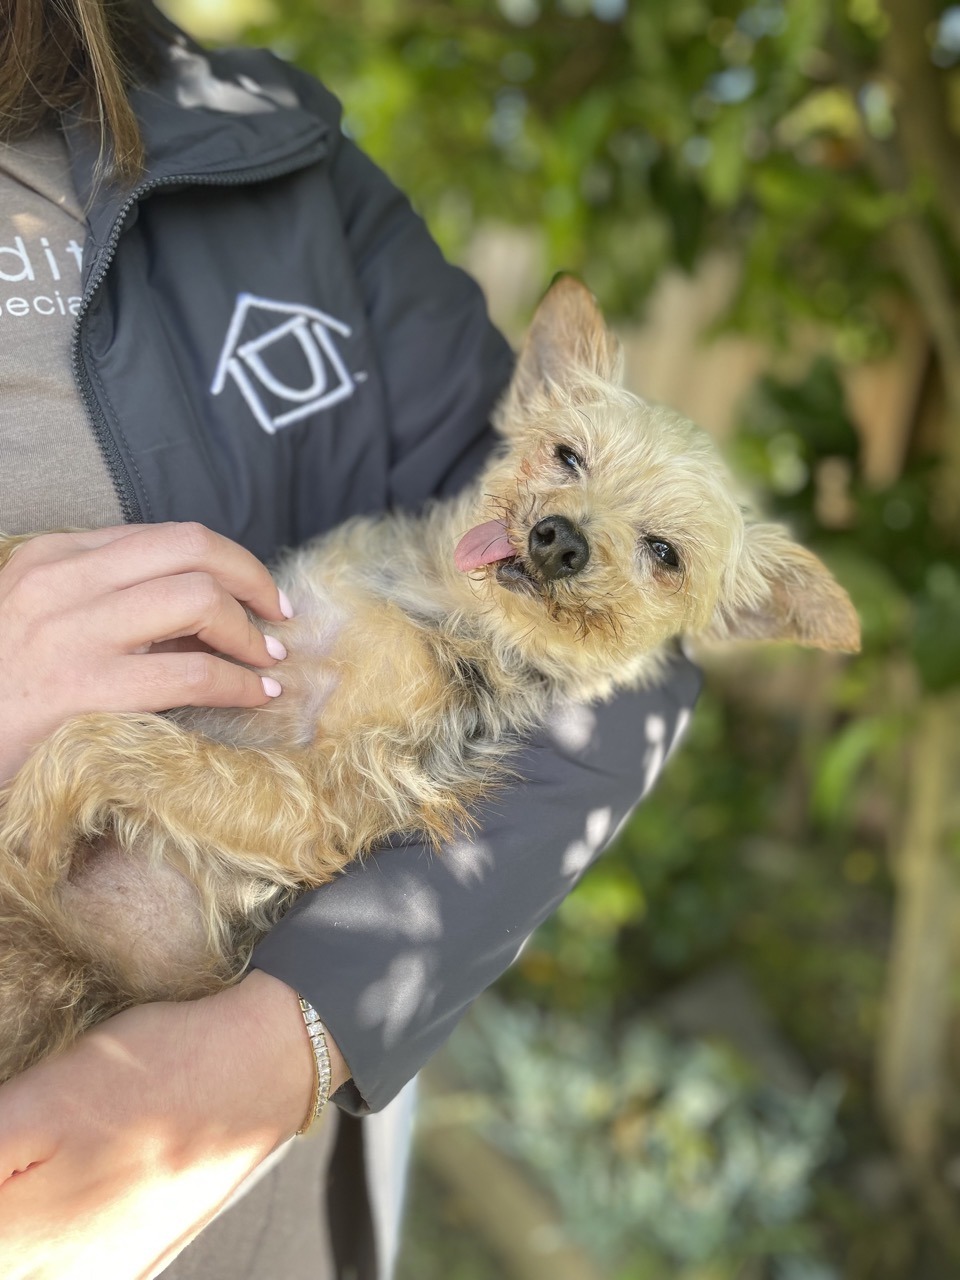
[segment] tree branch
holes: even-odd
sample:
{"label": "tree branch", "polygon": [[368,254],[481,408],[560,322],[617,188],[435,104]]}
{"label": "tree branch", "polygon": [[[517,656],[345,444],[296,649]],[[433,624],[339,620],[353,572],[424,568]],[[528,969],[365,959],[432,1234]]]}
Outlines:
{"label": "tree branch", "polygon": [[910,183],[922,183],[936,203],[953,239],[955,248],[960,254],[960,143],[950,129],[948,104],[943,76],[931,61],[928,33],[939,19],[939,6],[932,0],[886,0],[885,9],[891,26],[882,47],[881,66],[886,75],[897,88],[895,114],[901,136],[900,154]]}

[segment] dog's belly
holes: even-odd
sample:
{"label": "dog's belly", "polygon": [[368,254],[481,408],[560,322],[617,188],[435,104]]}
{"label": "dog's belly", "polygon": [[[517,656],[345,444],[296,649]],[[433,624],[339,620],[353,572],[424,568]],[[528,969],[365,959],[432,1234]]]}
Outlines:
{"label": "dog's belly", "polygon": [[97,952],[115,961],[131,982],[155,999],[182,988],[185,979],[203,969],[208,949],[197,888],[168,863],[147,862],[135,851],[121,850],[113,840],[105,839],[79,856],[67,881],[60,887],[61,903],[78,937],[93,939]]}
{"label": "dog's belly", "polygon": [[281,624],[257,623],[284,643],[289,657],[268,672],[282,683],[283,695],[257,709],[182,709],[173,714],[184,727],[233,745],[295,751],[312,746],[321,736],[328,744],[351,739],[360,729],[378,726],[391,733],[415,720],[425,707],[440,707],[445,697],[444,681],[425,633],[397,604],[379,594],[371,583],[352,581],[348,572],[316,565],[303,552],[276,578],[292,602],[295,617]]}
{"label": "dog's belly", "polygon": [[293,605],[295,617],[281,627],[266,628],[281,638],[290,656],[272,673],[279,678],[284,690],[282,697],[264,709],[266,722],[279,726],[283,738],[288,744],[307,745],[312,741],[325,710],[343,678],[342,660],[338,650],[351,615],[341,595],[336,597],[330,585],[324,581],[294,582],[288,584],[287,593]]}
{"label": "dog's belly", "polygon": [[294,618],[279,624],[252,619],[262,630],[281,640],[290,655],[276,667],[260,672],[281,681],[283,696],[256,709],[182,707],[169,714],[184,728],[233,745],[273,749],[296,749],[308,746],[313,741],[327,705],[336,692],[343,675],[343,664],[338,652],[351,612],[331,582],[288,573],[276,579],[292,601]]}

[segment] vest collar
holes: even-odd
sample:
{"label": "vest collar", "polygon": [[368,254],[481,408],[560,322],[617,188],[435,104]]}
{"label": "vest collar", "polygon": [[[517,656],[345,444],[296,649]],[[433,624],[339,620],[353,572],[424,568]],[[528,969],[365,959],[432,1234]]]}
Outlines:
{"label": "vest collar", "polygon": [[164,20],[166,71],[155,83],[131,91],[131,102],[140,122],[146,153],[145,173],[132,190],[109,182],[94,183],[99,161],[97,132],[68,112],[63,121],[77,195],[87,211],[90,253],[85,253],[85,276],[114,234],[119,219],[125,219],[139,200],[157,188],[194,183],[240,183],[295,170],[324,156],[336,121],[335,100],[315,82],[293,70],[267,51],[250,49],[206,51]]}

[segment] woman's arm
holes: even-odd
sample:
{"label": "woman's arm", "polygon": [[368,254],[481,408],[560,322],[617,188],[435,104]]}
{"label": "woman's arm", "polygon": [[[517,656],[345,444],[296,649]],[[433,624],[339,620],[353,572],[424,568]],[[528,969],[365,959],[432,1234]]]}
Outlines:
{"label": "woman's arm", "polygon": [[[177,1255],[216,1213],[246,1176],[301,1124],[314,1095],[313,1063],[295,993],[265,973],[253,973],[235,988],[193,1003],[148,1005],[125,1012],[100,1025],[63,1054],[47,1060],[0,1088],[0,1280],[85,1280],[92,1275],[110,1276],[112,1280],[145,1280]],[[333,1045],[334,1087],[342,1083],[347,1072]]]}

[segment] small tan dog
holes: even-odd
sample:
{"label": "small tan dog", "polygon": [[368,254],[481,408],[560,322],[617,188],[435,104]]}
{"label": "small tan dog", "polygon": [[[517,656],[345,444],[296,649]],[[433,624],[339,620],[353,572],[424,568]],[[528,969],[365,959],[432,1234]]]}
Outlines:
{"label": "small tan dog", "polygon": [[[708,438],[681,418],[620,389],[618,350],[587,290],[569,278],[553,286],[538,310],[498,418],[504,445],[474,489],[415,518],[397,515],[353,521],[285,559],[276,575],[297,615],[276,631],[287,648],[283,697],[257,711],[190,710],[169,714],[93,714],[74,718],[39,746],[0,799],[0,1080],[10,1077],[122,1007],[151,1000],[193,998],[232,981],[242,970],[254,942],[303,888],[328,882],[351,860],[397,831],[419,830],[438,843],[469,821],[469,810],[504,775],[510,746],[539,722],[557,698],[595,699],[656,677],[670,638],[685,634],[777,640],[851,652],[859,647],[859,622],[847,597],[819,561],[774,525],[745,523],[728,475]],[[0,566],[21,540],[0,540]]]}

